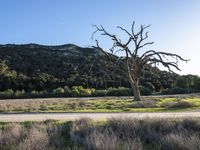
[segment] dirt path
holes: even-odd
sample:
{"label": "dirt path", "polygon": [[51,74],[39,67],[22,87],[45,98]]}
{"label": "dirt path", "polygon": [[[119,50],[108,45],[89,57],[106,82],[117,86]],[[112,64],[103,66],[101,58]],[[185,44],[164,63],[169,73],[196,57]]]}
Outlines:
{"label": "dirt path", "polygon": [[64,121],[70,120],[74,120],[79,119],[85,117],[97,120],[100,119],[106,119],[116,117],[120,117],[125,118],[123,117],[136,118],[179,118],[183,118],[200,117],[200,112],[175,112],[177,113],[165,112],[161,113],[155,112],[157,113],[34,113],[24,114],[26,113],[18,114],[0,114],[0,122],[14,122],[33,121],[42,121],[50,119],[57,120],[66,120]]}

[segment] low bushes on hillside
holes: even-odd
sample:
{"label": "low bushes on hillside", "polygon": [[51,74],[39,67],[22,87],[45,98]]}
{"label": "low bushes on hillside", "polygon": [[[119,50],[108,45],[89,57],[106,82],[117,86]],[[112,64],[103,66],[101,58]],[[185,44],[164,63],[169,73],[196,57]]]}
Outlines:
{"label": "low bushes on hillside", "polygon": [[62,88],[60,87],[55,89],[54,88],[53,93],[58,94],[64,94],[65,92],[66,91]]}
{"label": "low bushes on hillside", "polygon": [[132,94],[130,89],[128,88],[123,87],[119,87],[117,88],[110,88],[107,90],[107,94],[105,95],[110,96],[131,96]]}
{"label": "low bushes on hillside", "polygon": [[174,88],[163,90],[162,89],[161,94],[183,94],[188,93],[188,90],[186,88],[174,87]]}
{"label": "low bushes on hillside", "polygon": [[161,91],[161,94],[184,94],[193,93],[197,93],[198,91],[199,90],[191,89],[176,87],[175,87],[170,89],[165,89]]}
{"label": "low bushes on hillside", "polygon": [[88,97],[86,96],[92,96],[92,93],[96,90],[92,88],[91,89],[87,88],[83,88],[82,86],[73,86],[71,92],[72,96],[79,96],[77,97],[81,96],[86,97],[84,96]]}
{"label": "low bushes on hillside", "polygon": [[106,96],[107,94],[107,90],[95,90],[92,94],[92,96],[98,96],[96,97],[101,96]]}
{"label": "low bushes on hillside", "polygon": [[9,97],[14,97],[15,93],[12,89],[8,89],[8,90],[0,92],[0,97],[4,98]]}
{"label": "low bushes on hillside", "polygon": [[140,88],[140,91],[141,95],[146,95],[144,96],[151,95],[153,92],[154,91],[150,89],[150,88],[142,86],[138,87]]}
{"label": "low bushes on hillside", "polygon": [[[47,91],[45,90],[41,91],[33,90],[29,92],[24,91],[26,90],[18,91],[20,90],[14,91],[11,89],[5,90],[7,91],[0,92],[0,98],[23,98],[42,97],[82,97],[101,96],[133,96],[133,93],[131,89],[129,88],[122,87],[114,88],[110,88],[106,90],[104,89],[101,90],[92,88],[85,88],[82,86],[73,86],[71,89],[67,86],[63,86],[65,87],[58,87],[56,88],[52,91]],[[141,94],[142,95],[150,95],[152,94],[152,90],[149,89],[149,88],[141,86],[140,88]]]}

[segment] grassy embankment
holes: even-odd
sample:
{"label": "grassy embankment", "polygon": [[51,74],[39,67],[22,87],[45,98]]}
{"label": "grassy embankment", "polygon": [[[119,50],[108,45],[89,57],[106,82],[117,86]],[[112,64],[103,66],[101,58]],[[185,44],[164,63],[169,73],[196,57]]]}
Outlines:
{"label": "grassy embankment", "polygon": [[200,118],[180,119],[145,119],[143,120],[129,119],[112,119],[105,121],[101,121],[95,122],[91,120],[87,119],[82,119],[77,121],[71,122],[50,121],[40,122],[9,123],[0,123],[0,149],[4,150],[8,149],[17,150],[46,150],[87,149],[92,149],[96,150],[107,149],[113,149],[120,150],[124,149],[139,150],[175,150],[179,149],[184,150],[195,150],[200,149]]}
{"label": "grassy embankment", "polygon": [[144,97],[145,100],[140,102],[133,102],[131,98],[101,98],[79,99],[81,98],[73,99],[56,98],[48,99],[35,99],[15,100],[0,100],[0,112],[4,113],[21,112],[149,112],[180,111],[193,110],[200,109],[200,97],[194,96],[195,97],[189,96],[176,96],[174,97]]}

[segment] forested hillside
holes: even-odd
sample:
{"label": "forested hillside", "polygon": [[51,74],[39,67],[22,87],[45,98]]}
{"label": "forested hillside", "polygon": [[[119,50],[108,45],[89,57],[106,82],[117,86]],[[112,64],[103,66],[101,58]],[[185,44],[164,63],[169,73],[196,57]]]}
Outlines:
{"label": "forested hillside", "polygon": [[[124,76],[119,73],[118,68],[111,63],[104,54],[99,49],[91,48],[84,48],[71,44],[56,46],[46,46],[35,44],[18,45],[10,44],[5,45],[0,45],[0,91],[5,91],[9,89],[16,91],[18,90],[26,92],[39,91],[44,91],[50,92],[57,88],[62,87],[67,87],[71,88],[74,86],[83,86],[84,88],[107,89],[110,87],[129,87],[129,84],[124,77]],[[155,92],[165,91],[165,89],[170,89],[176,87],[184,88],[188,88],[188,85],[194,89],[200,89],[198,84],[200,81],[197,76],[182,76],[175,74],[171,74],[165,71],[161,71],[156,68],[151,67],[150,69],[144,71],[144,74],[141,79],[140,85],[150,89]]]}

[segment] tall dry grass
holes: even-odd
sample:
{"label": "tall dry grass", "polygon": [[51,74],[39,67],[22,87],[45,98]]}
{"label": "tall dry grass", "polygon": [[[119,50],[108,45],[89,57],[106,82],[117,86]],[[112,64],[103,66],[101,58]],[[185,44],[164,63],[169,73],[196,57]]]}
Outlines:
{"label": "tall dry grass", "polygon": [[139,119],[121,118],[113,118],[106,121],[95,122],[92,120],[85,118],[72,122],[66,122],[62,123],[53,121],[48,121],[37,123],[16,123],[0,124],[0,150],[64,150],[68,149],[97,150],[150,150],[200,150],[200,119],[153,119],[148,118],[140,120]]}
{"label": "tall dry grass", "polygon": [[91,120],[87,119],[80,120],[75,122],[71,130],[71,140],[75,143],[80,145],[84,145],[85,149],[95,149],[99,150],[104,149],[116,150],[120,149],[139,150],[143,149],[162,150],[200,150],[200,120],[188,119],[182,119],[184,120],[176,119],[150,119],[142,120],[117,118],[119,119],[111,119],[106,123],[102,125],[94,124]]}
{"label": "tall dry grass", "polygon": [[33,123],[26,127],[24,124],[15,123],[6,125],[0,128],[0,150],[61,150],[68,149],[68,143],[66,136],[67,136],[69,132],[68,125],[62,124],[58,125],[51,122],[43,123]]}

